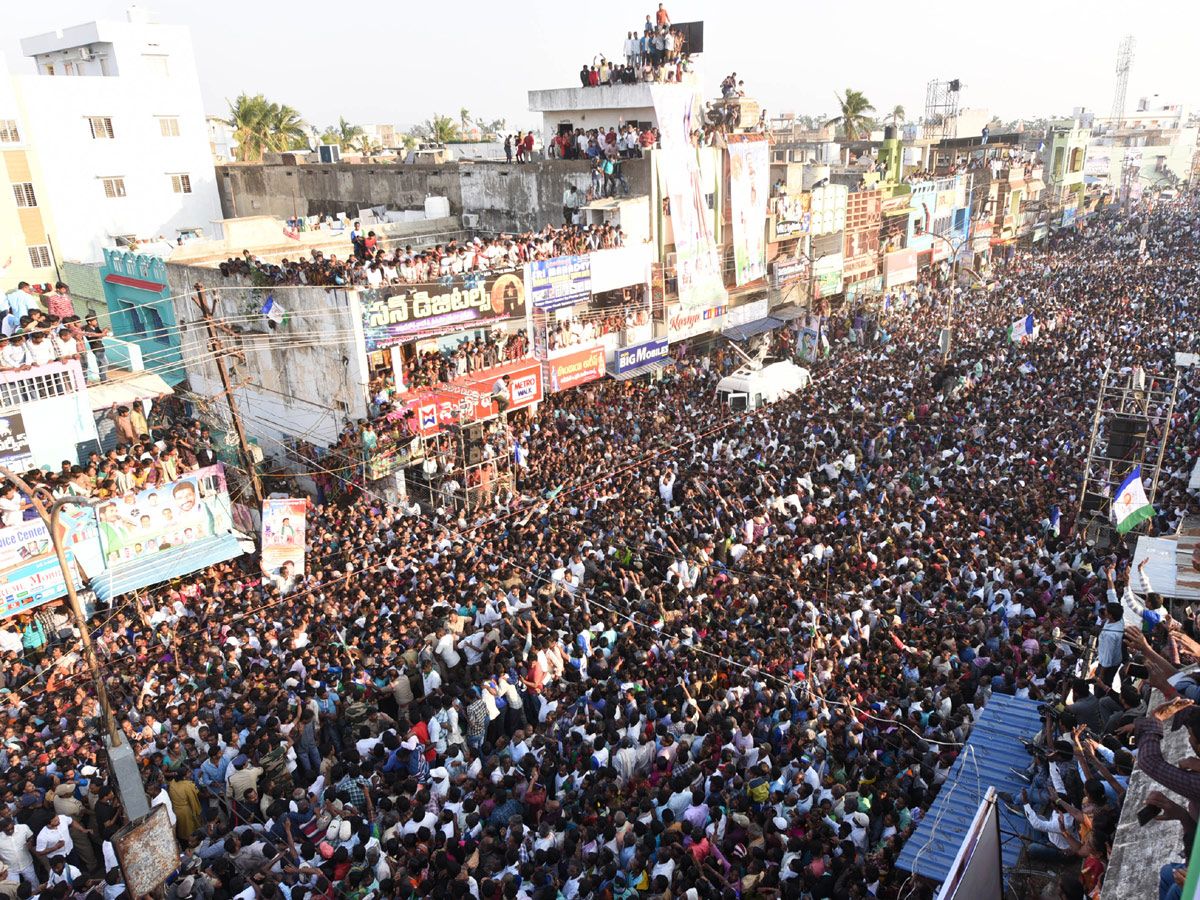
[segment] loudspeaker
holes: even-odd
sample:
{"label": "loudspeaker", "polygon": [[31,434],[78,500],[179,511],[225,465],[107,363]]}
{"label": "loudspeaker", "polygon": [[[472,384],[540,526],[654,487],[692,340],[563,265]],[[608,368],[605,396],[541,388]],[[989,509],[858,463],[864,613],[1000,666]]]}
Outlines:
{"label": "loudspeaker", "polygon": [[482,460],[482,444],[466,444],[465,451],[466,464],[469,466],[479,464]]}
{"label": "loudspeaker", "polygon": [[462,436],[464,443],[467,447],[474,445],[478,446],[483,444],[483,426],[479,423],[473,423],[463,427],[462,432]]}
{"label": "loudspeaker", "polygon": [[1140,461],[1144,455],[1145,445],[1147,437],[1147,425],[1144,420],[1126,417],[1115,417],[1109,427],[1109,436],[1106,457],[1111,460],[1118,460],[1132,464]]}

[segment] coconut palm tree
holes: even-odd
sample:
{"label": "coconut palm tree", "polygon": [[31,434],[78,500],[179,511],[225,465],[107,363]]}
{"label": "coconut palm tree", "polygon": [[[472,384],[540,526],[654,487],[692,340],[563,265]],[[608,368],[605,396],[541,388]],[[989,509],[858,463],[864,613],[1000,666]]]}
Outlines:
{"label": "coconut palm tree", "polygon": [[284,150],[307,146],[305,124],[297,111],[292,107],[267,101],[262,93],[252,96],[242,93],[235,102],[229,102],[230,116],[224,122],[234,130],[234,137],[237,143],[236,160],[241,161],[260,161],[264,152]]}
{"label": "coconut palm tree", "polygon": [[307,127],[300,115],[295,109],[285,104],[279,105],[272,103],[268,108],[269,115],[268,120],[271,134],[268,142],[270,150],[278,151],[307,148],[308,142],[306,131]]}
{"label": "coconut palm tree", "polygon": [[332,139],[326,143],[336,143],[344,150],[350,150],[354,148],[355,141],[365,133],[362,127],[350,123],[343,117],[339,116],[339,121],[337,125],[328,128],[324,137]]}
{"label": "coconut palm tree", "polygon": [[435,113],[432,118],[426,121],[419,129],[428,140],[440,143],[445,143],[460,140],[460,134],[459,127],[447,116],[442,116]]}
{"label": "coconut palm tree", "polygon": [[906,112],[904,106],[898,104],[893,109],[891,113],[892,122],[893,126],[897,126],[905,120]]}
{"label": "coconut palm tree", "polygon": [[846,89],[844,95],[834,94],[841,108],[841,115],[830,119],[827,124],[836,124],[840,127],[846,139],[851,141],[858,140],[864,132],[869,134],[873,121],[869,116],[865,115],[868,111],[874,112],[874,108],[862,92],[852,89]]}
{"label": "coconut palm tree", "polygon": [[465,134],[470,130],[471,122],[468,109],[464,107],[460,109],[460,133]]}

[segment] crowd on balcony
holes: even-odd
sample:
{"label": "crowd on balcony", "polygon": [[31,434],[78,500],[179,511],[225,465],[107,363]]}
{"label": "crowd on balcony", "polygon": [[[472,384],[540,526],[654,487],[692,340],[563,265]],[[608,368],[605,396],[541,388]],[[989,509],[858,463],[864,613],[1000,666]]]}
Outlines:
{"label": "crowd on balcony", "polygon": [[112,331],[100,326],[94,311],[82,319],[76,314],[68,285],[59,281],[52,292],[46,295],[46,310],[42,309],[38,295],[29,283],[21,281],[16,289],[5,295],[0,327],[3,337],[0,346],[0,372],[28,371],[53,362],[80,361],[88,370],[96,373],[102,382],[108,378],[108,363],[102,339]]}
{"label": "crowd on balcony", "polygon": [[[547,226],[541,231],[449,242],[425,249],[414,249],[411,245],[387,251],[380,246],[373,231],[367,232],[360,243],[353,235],[361,230],[357,221],[352,236],[352,253],[344,257],[313,249],[309,258],[283,259],[278,263],[268,263],[245,249],[242,256],[228,259],[218,267],[223,277],[244,276],[262,284],[378,287],[409,284],[454,284],[487,277],[489,273],[517,268],[527,261],[622,246],[626,240],[622,228],[611,224]],[[575,211],[587,201],[587,195],[577,190],[571,202]],[[564,208],[569,206],[565,195]]]}
{"label": "crowd on balcony", "polygon": [[631,122],[618,126],[611,126],[585,130],[577,128],[572,132],[561,132],[553,137],[547,148],[547,156],[552,159],[627,159],[640,158],[646,150],[657,146],[659,139],[658,129],[647,124],[641,128]]}

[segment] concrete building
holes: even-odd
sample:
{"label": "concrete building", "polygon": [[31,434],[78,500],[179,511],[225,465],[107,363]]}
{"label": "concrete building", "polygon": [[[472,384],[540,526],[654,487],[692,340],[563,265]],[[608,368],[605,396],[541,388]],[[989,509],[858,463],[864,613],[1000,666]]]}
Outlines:
{"label": "concrete building", "polygon": [[1048,202],[1055,211],[1062,210],[1064,214],[1063,224],[1070,224],[1075,214],[1070,211],[1082,208],[1085,188],[1084,171],[1090,133],[1076,119],[1064,119],[1050,123],[1050,131],[1043,154],[1047,164],[1045,168],[1045,180]]}
{"label": "concrete building", "polygon": [[210,148],[214,163],[221,163],[234,161],[237,148],[237,142],[233,135],[233,130],[223,117],[209,115],[205,117]]}
{"label": "concrete building", "polygon": [[198,234],[220,215],[210,145],[190,38],[186,28],[150,22],[143,11],[131,7],[125,22],[102,20],[22,39],[22,52],[33,59],[37,74],[12,77],[13,96],[27,133],[22,135],[28,155],[35,155],[45,189],[37,206],[61,211],[55,223],[57,258],[98,262],[105,248],[124,248],[161,236],[169,243]]}
{"label": "concrete building", "polygon": [[[636,123],[640,130],[658,126],[650,83],[640,82],[633,84],[608,85],[585,88],[581,86],[528,91],[528,106],[531,111],[542,115],[541,146],[548,146],[554,137],[561,132],[616,127]],[[685,73],[683,82],[678,87],[682,89],[696,90],[701,84],[698,72]]]}

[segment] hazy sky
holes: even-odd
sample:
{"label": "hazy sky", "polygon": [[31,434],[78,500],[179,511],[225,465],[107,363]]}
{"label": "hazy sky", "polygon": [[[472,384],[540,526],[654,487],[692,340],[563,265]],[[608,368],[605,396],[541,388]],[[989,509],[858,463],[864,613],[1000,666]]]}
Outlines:
{"label": "hazy sky", "polygon": [[[1107,116],[1113,99],[1115,57],[1122,35],[1132,31],[1137,42],[1127,96],[1128,111],[1143,94],[1195,107],[1200,101],[1200,69],[1195,60],[1200,4],[1177,0],[1148,4],[1134,17],[1128,3],[1051,0],[1029,4],[981,3],[972,4],[822,3],[695,0],[688,5],[670,1],[665,8],[678,21],[704,20],[706,47],[701,63],[707,91],[713,95],[720,78],[733,69],[768,112],[834,114],[834,90],[862,89],[881,115],[900,103],[914,120],[923,111],[926,83],[933,78],[962,80],[961,105],[986,108],[1002,119],[1068,114],[1078,104]],[[456,117],[464,105],[474,117],[507,118],[510,129],[536,124],[526,107],[526,90],[577,85],[578,66],[598,53],[619,58],[626,31],[636,29],[657,3],[627,4],[549,0],[380,3],[246,0],[160,1],[143,3],[162,21],[191,27],[207,112],[224,115],[227,99],[245,91],[295,106],[307,121],[323,127],[342,115],[353,122],[412,124],[438,112]],[[0,0],[0,45],[13,71],[32,71],[31,61],[21,56],[18,38],[100,18],[124,18],[125,1],[113,0],[58,0],[40,3]]]}

